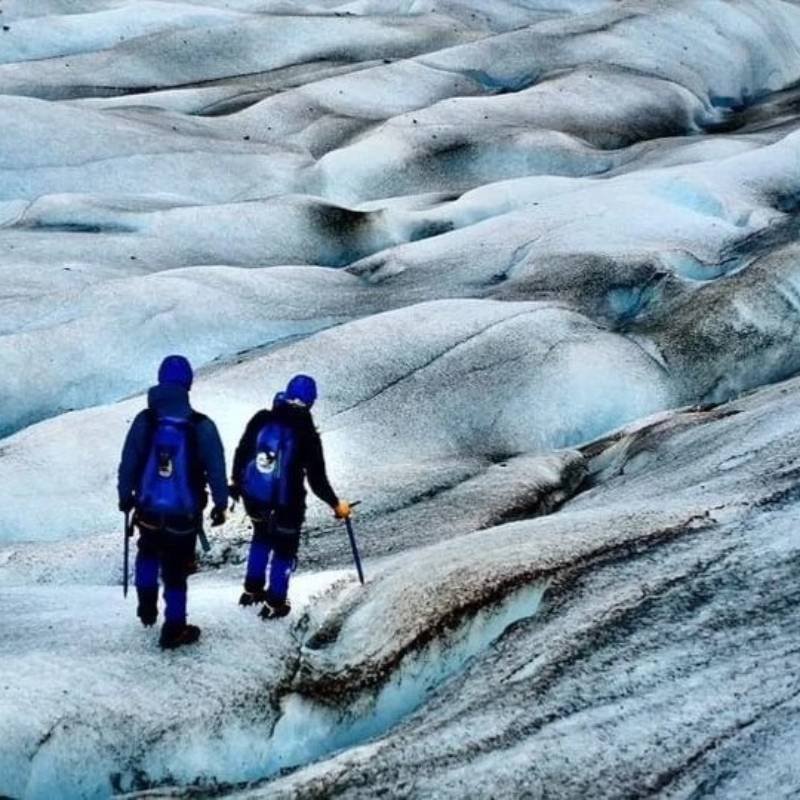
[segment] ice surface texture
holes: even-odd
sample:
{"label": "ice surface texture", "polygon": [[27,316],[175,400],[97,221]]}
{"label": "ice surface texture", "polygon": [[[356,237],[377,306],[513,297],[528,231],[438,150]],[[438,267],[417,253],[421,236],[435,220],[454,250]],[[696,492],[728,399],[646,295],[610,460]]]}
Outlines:
{"label": "ice surface texture", "polygon": [[[263,779],[254,796],[667,796],[778,797],[798,794],[797,576],[796,495],[800,342],[800,6],[780,0],[353,0],[2,0],[0,23],[0,697],[0,795],[94,797],[156,786],[225,788]],[[248,531],[241,514],[224,527],[192,588],[190,614],[208,633],[193,655],[160,655],[119,598],[119,524],[113,477],[122,436],[166,352],[185,352],[199,369],[192,400],[217,421],[230,454],[245,421],[298,371],[314,373],[323,391],[316,412],[336,489],[365,503],[358,529],[370,581],[363,592],[344,571],[349,559],[342,530],[312,504],[292,617],[269,628],[233,608]]]}

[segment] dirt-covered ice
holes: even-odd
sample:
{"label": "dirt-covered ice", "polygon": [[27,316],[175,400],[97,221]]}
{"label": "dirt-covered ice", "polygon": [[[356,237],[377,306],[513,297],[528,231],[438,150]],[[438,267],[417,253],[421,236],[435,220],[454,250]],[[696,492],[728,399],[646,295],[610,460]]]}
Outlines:
{"label": "dirt-covered ice", "polygon": [[[800,793],[797,587],[800,364],[800,6],[783,0],[440,0],[0,0],[0,796],[94,798],[135,791],[265,797],[791,797]],[[355,582],[344,532],[318,503],[311,506],[290,618],[269,627],[235,605],[249,530],[240,510],[218,531],[190,590],[190,615],[205,631],[197,648],[164,657],[119,594],[121,528],[113,484],[121,440],[164,354],[186,352],[198,370],[193,403],[217,421],[229,456],[247,419],[298,371],[314,373],[323,392],[315,411],[334,484],[343,496],[363,500],[356,527],[368,571],[365,589]]]}

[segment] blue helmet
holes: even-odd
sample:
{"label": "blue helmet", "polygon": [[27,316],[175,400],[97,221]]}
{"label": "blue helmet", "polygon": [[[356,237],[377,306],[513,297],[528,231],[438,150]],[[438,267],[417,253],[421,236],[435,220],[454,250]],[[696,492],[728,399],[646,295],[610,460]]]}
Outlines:
{"label": "blue helmet", "polygon": [[300,374],[293,377],[288,384],[285,393],[285,401],[290,404],[301,404],[309,408],[313,405],[317,397],[317,388],[315,380],[307,375]]}
{"label": "blue helmet", "polygon": [[170,355],[163,360],[158,371],[158,380],[159,384],[172,384],[180,386],[187,390],[190,390],[193,382],[193,370],[188,360],[183,355]]}
{"label": "blue helmet", "polygon": [[284,391],[278,391],[274,396],[272,406],[273,410],[282,406],[286,404],[286,396]]}

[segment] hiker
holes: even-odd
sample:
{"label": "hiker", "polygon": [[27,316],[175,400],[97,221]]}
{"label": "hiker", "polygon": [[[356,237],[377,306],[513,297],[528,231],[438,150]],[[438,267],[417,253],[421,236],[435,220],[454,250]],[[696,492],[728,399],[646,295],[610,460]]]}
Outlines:
{"label": "hiker", "polygon": [[327,477],[321,441],[310,412],[317,397],[316,382],[306,374],[292,377],[284,393],[276,394],[272,409],[258,411],[247,425],[234,457],[230,494],[235,500],[242,499],[253,526],[253,535],[250,547],[244,589],[239,601],[242,606],[264,604],[259,616],[265,619],[283,617],[291,611],[287,598],[289,578],[296,565],[301,529],[305,518],[306,478],[312,491],[332,508],[337,519],[348,519],[351,515],[350,503],[338,498]]}
{"label": "hiker", "polygon": [[173,355],[164,359],[158,373],[158,384],[148,391],[148,408],[137,415],[130,427],[124,444],[118,475],[119,509],[127,514],[134,510],[134,523],[140,529],[135,567],[135,581],[138,598],[137,615],[145,627],[154,626],[158,617],[158,577],[160,568],[164,587],[165,617],[159,641],[161,647],[169,649],[196,642],[200,635],[200,628],[186,623],[187,578],[195,569],[195,553],[198,534],[202,534],[202,513],[208,501],[207,483],[213,496],[212,527],[225,522],[228,491],[223,447],[216,426],[210,419],[191,408],[189,398],[193,377],[191,366],[185,356]]}

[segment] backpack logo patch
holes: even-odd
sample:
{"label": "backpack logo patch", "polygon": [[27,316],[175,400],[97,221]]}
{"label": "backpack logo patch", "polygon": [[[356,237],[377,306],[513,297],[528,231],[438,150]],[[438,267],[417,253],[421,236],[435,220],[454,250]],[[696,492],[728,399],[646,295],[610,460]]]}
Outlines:
{"label": "backpack logo patch", "polygon": [[255,462],[257,470],[262,474],[269,475],[273,473],[277,466],[277,454],[271,451],[266,452],[262,451],[257,453]]}
{"label": "backpack logo patch", "polygon": [[160,478],[172,478],[174,471],[172,456],[167,450],[161,450],[158,455],[158,473]]}

